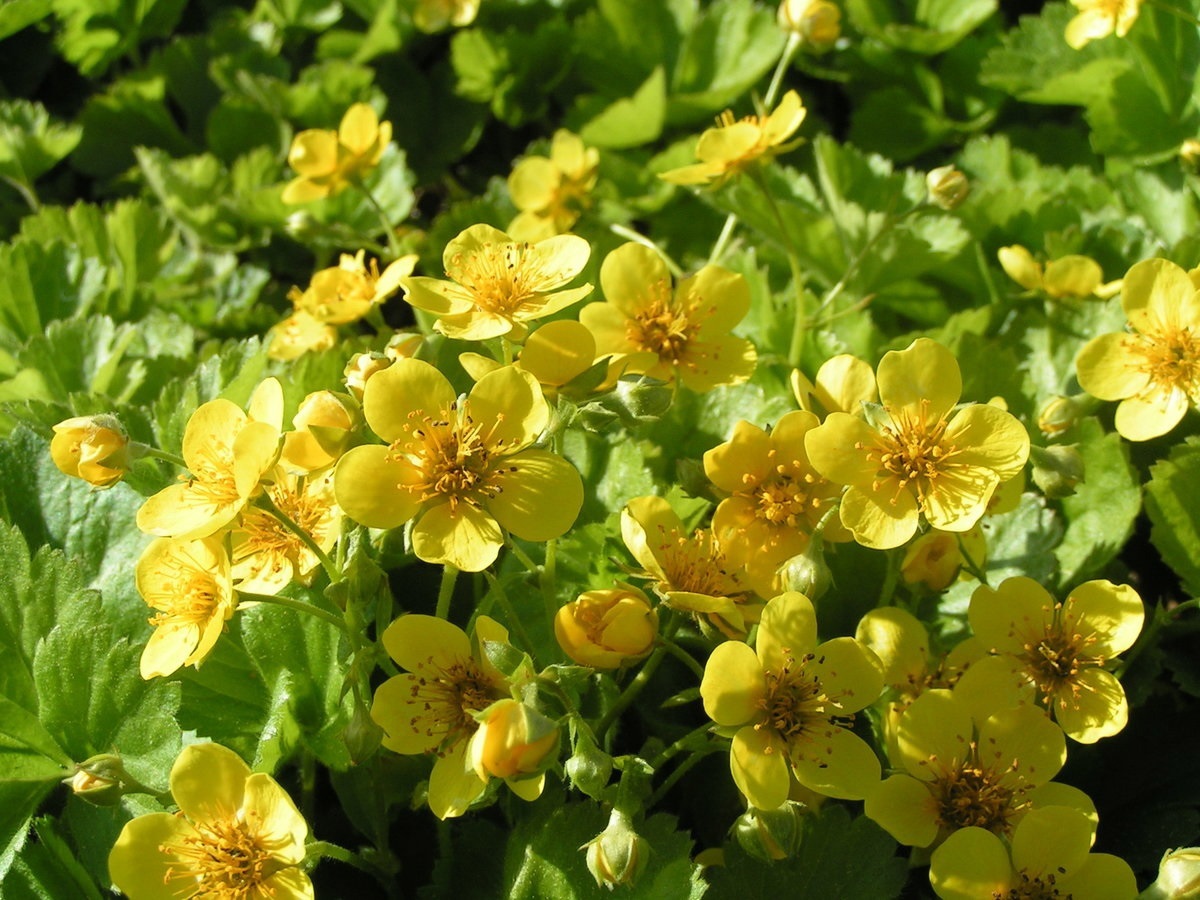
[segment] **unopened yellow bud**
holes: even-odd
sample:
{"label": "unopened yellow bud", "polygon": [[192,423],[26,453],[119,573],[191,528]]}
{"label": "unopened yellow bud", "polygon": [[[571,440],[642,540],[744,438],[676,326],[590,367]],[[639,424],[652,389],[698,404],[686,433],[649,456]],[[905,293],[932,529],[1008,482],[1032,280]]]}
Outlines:
{"label": "unopened yellow bud", "polygon": [[1031,447],[1030,460],[1033,465],[1033,481],[1049,499],[1062,499],[1073,495],[1076,491],[1077,486],[1085,480],[1085,465],[1076,445],[1053,445],[1047,448]]}
{"label": "unopened yellow bud", "polygon": [[335,463],[350,445],[354,431],[362,416],[350,397],[325,390],[309,394],[302,402],[293,420],[295,430],[285,434],[281,460],[291,471],[307,473],[327,468]]}
{"label": "unopened yellow bud", "polygon": [[1181,164],[1185,170],[1193,174],[1200,174],[1200,140],[1194,138],[1185,140],[1180,146],[1178,152],[1178,156]]}
{"label": "unopened yellow bud", "polygon": [[1190,847],[1168,851],[1161,860],[1158,878],[1140,897],[1149,900],[1189,900],[1200,897],[1200,848]]}
{"label": "unopened yellow bud", "polygon": [[615,669],[646,656],[652,650],[658,629],[658,617],[645,594],[632,586],[624,585],[619,588],[584,592],[574,601],[560,608],[555,619],[555,633],[562,650],[576,663],[598,669]]}
{"label": "unopened yellow bud", "polygon": [[781,28],[799,34],[805,48],[817,53],[823,52],[831,48],[840,36],[840,9],[833,3],[826,0],[783,0],[778,9],[778,21]]}
{"label": "unopened yellow bud", "polygon": [[961,534],[932,530],[912,541],[907,548],[901,567],[901,574],[907,584],[923,584],[933,591],[943,591],[958,578],[964,562],[959,542],[960,538],[975,564],[982,566],[986,559],[986,542],[979,528],[975,528]]}
{"label": "unopened yellow bud", "polygon": [[530,707],[514,699],[506,698],[497,701],[477,716],[479,727],[471,739],[468,749],[468,758],[477,775],[485,782],[491,777],[519,779],[540,774],[552,763],[559,744],[559,730],[556,724]]}
{"label": "unopened yellow bud", "polygon": [[780,592],[795,591],[803,594],[815,603],[826,592],[833,582],[832,572],[825,560],[823,541],[819,535],[814,535],[805,551],[787,560],[778,571],[778,587]]}
{"label": "unopened yellow bud", "polygon": [[1050,438],[1059,437],[1072,429],[1089,411],[1089,398],[1085,395],[1070,397],[1055,395],[1048,399],[1038,412],[1037,425],[1042,434]]}
{"label": "unopened yellow bud", "polygon": [[124,793],[151,792],[126,773],[119,755],[106,753],[94,756],[76,765],[74,774],[63,780],[77,796],[93,805],[107,807],[118,805]]}
{"label": "unopened yellow bud", "polygon": [[50,446],[50,453],[57,467],[65,474],[82,479],[97,488],[107,488],[119,481],[128,472],[131,462],[128,436],[123,426],[115,416],[105,414],[67,419],[54,426],[55,433]]}
{"label": "unopened yellow bud", "polygon": [[394,360],[387,357],[372,353],[360,353],[351,358],[344,370],[344,377],[348,389],[355,399],[361,401],[366,383],[372,375],[390,366]]}
{"label": "unopened yellow bud", "polygon": [[954,210],[965,200],[969,193],[970,186],[966,175],[951,165],[934,168],[925,176],[930,203],[944,210]]}
{"label": "unopened yellow bud", "polygon": [[650,845],[644,838],[637,834],[629,817],[617,809],[613,809],[606,829],[579,849],[586,851],[587,866],[598,886],[603,886],[610,890],[619,885],[630,886],[634,884],[649,861]]}

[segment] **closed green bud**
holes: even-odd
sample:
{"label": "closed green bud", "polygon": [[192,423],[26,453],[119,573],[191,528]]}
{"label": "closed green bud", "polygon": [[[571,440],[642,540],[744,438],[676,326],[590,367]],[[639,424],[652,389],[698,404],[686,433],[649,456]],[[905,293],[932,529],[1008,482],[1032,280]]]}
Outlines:
{"label": "closed green bud", "polygon": [[814,535],[808,547],[804,552],[788,559],[779,569],[779,583],[782,591],[796,591],[802,593],[815,603],[832,585],[832,573],[825,560],[822,537]]}
{"label": "closed green bud", "polygon": [[1139,900],[1188,900],[1188,898],[1200,898],[1200,848],[1190,847],[1166,852],[1161,861],[1158,879],[1139,896]]}
{"label": "closed green bud", "polygon": [[359,765],[370,758],[381,744],[383,730],[370,716],[367,709],[356,705],[351,718],[342,734],[342,738],[348,750],[352,764]]}
{"label": "closed green bud", "polygon": [[138,782],[125,771],[121,758],[115,754],[98,754],[76,765],[74,774],[62,781],[68,784],[76,795],[94,806],[109,807],[118,805],[126,793],[155,793]]}
{"label": "closed green bud", "polygon": [[970,187],[967,176],[951,165],[934,168],[926,177],[929,203],[948,211],[956,209],[967,197]]}
{"label": "closed green bud", "polygon": [[579,849],[586,851],[587,866],[597,884],[610,890],[619,885],[631,886],[635,883],[648,862],[651,849],[649,843],[636,832],[630,819],[618,809],[613,809],[606,829]]}
{"label": "closed green bud", "polygon": [[572,756],[565,763],[565,772],[573,787],[590,797],[597,800],[610,781],[613,768],[613,761],[611,756],[600,749],[588,734],[581,732],[576,742]]}
{"label": "closed green bud", "polygon": [[775,810],[764,810],[751,807],[736,820],[733,829],[735,837],[742,849],[752,856],[765,861],[776,861],[792,857],[799,849],[804,832],[803,805],[793,801],[787,801]]}
{"label": "closed green bud", "polygon": [[1062,499],[1073,495],[1076,491],[1077,486],[1085,481],[1085,469],[1083,460],[1076,445],[1054,445],[1046,448],[1031,447],[1030,460],[1033,465],[1033,480],[1040,490],[1050,499]]}

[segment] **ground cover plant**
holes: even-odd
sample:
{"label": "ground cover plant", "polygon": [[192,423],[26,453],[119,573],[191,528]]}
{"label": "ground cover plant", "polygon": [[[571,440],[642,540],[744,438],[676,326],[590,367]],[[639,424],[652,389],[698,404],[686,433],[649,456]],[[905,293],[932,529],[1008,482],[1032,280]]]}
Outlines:
{"label": "ground cover plant", "polygon": [[1173,898],[1200,896],[1200,1],[793,0],[5,0],[0,10],[0,887],[4,898],[524,897]]}

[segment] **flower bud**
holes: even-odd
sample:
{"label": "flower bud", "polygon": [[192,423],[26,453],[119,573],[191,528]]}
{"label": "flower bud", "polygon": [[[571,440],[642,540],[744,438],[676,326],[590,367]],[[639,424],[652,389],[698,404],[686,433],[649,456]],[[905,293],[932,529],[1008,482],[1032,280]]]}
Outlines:
{"label": "flower bud", "polygon": [[371,718],[368,708],[356,706],[350,720],[342,734],[342,739],[349,753],[352,765],[360,765],[369,759],[381,744],[384,730]]}
{"label": "flower bud", "polygon": [[107,807],[118,805],[125,793],[150,792],[125,772],[121,758],[114,754],[99,754],[77,764],[73,775],[62,781],[71,786],[73,792],[82,799],[96,806]]}
{"label": "flower bud", "polygon": [[1086,412],[1083,404],[1078,401],[1082,398],[1055,395],[1048,399],[1042,406],[1037,416],[1037,425],[1042,434],[1051,438],[1058,437],[1070,430]]}
{"label": "flower bud", "polygon": [[968,195],[970,187],[967,177],[951,164],[933,169],[925,176],[930,203],[944,210],[951,211],[961,205]]}
{"label": "flower bud", "polygon": [[815,603],[833,583],[832,573],[825,560],[823,542],[819,535],[814,535],[804,552],[788,559],[778,570],[778,592],[799,591]]}
{"label": "flower bud", "polygon": [[653,648],[658,629],[658,617],[645,594],[631,586],[623,585],[619,588],[584,592],[574,601],[560,608],[554,622],[555,633],[561,648],[576,663],[598,669],[615,669],[646,656]]}
{"label": "flower bud", "polygon": [[128,435],[119,420],[114,416],[105,414],[70,418],[54,426],[55,433],[50,445],[50,453],[55,464],[65,474],[82,479],[97,488],[107,488],[119,481],[129,470],[131,462]]}
{"label": "flower bud", "polygon": [[901,574],[906,584],[925,584],[931,591],[940,592],[950,586],[958,577],[964,563],[959,543],[960,537],[975,565],[982,566],[986,559],[986,541],[979,528],[974,528],[960,535],[934,529],[918,537],[907,546],[901,566]]}
{"label": "flower bud", "polygon": [[1188,172],[1194,174],[1200,174],[1200,140],[1194,138],[1183,141],[1178,150],[1178,156],[1181,166]]}
{"label": "flower bud", "polygon": [[792,801],[786,801],[783,805],[773,810],[764,810],[751,807],[734,823],[733,830],[739,845],[750,855],[765,861],[781,860],[793,856],[799,848],[804,833],[803,805]]}
{"label": "flower bud", "polygon": [[1190,847],[1166,852],[1161,860],[1158,879],[1139,896],[1148,900],[1183,900],[1200,897],[1200,848]]}
{"label": "flower bud", "polygon": [[565,773],[574,787],[593,799],[598,799],[610,781],[613,768],[613,758],[597,746],[591,736],[585,731],[581,731],[575,744],[574,752],[564,765]]}
{"label": "flower bud", "polygon": [[491,777],[518,778],[540,774],[552,763],[557,751],[560,734],[556,724],[530,707],[514,699],[506,698],[497,701],[476,716],[480,726],[471,738],[467,753],[470,763],[481,780],[485,782]]}
{"label": "flower bud", "polygon": [[629,818],[618,809],[613,809],[606,829],[579,849],[586,851],[587,866],[598,886],[603,886],[611,890],[618,885],[631,886],[635,883],[648,862],[651,848],[648,842],[636,833]]}
{"label": "flower bud", "polygon": [[384,349],[384,355],[390,360],[405,358],[415,358],[424,341],[424,337],[420,333],[406,332],[396,332],[389,340]]}
{"label": "flower bud", "polygon": [[1076,491],[1076,487],[1085,480],[1085,468],[1083,460],[1076,445],[1053,445],[1047,448],[1031,447],[1030,460],[1033,464],[1033,481],[1049,499],[1062,499],[1073,495]]}
{"label": "flower bud", "polygon": [[374,353],[359,353],[352,357],[346,366],[343,373],[347,387],[356,400],[361,401],[366,382],[375,373],[389,367],[394,360]]}
{"label": "flower bud", "polygon": [[781,28],[799,34],[805,48],[817,53],[821,53],[831,48],[840,36],[840,9],[833,3],[826,0],[783,0],[778,8],[777,19]]}
{"label": "flower bud", "polygon": [[285,433],[281,461],[292,471],[308,473],[332,466],[349,446],[360,417],[357,406],[351,398],[326,390],[309,394],[302,402],[292,421],[296,430]]}

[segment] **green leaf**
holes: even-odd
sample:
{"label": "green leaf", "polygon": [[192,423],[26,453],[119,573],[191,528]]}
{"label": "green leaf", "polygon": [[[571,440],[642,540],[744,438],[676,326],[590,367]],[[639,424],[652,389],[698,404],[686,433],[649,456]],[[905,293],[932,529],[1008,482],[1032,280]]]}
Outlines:
{"label": "green leaf", "polygon": [[1178,574],[1190,596],[1200,596],[1200,438],[1193,437],[1172,449],[1167,459],[1161,460],[1150,469],[1150,479],[1146,485],[1145,508],[1152,524],[1151,540],[1167,564]]}
{"label": "green leaf", "polygon": [[80,140],[81,130],[78,126],[52,122],[46,110],[40,103],[19,100],[0,102],[0,177],[7,177],[26,185],[31,185],[71,152]]}
{"label": "green leaf", "polygon": [[638,146],[656,140],[662,132],[666,109],[666,89],[665,74],[662,68],[656,68],[630,98],[617,100],[605,108],[580,127],[580,136],[587,143],[601,148],[618,149]]}
{"label": "green leaf", "polygon": [[18,855],[12,868],[4,879],[5,900],[56,900],[68,897],[84,900],[102,900],[100,889],[79,862],[58,832],[55,820],[49,817],[42,817],[34,821],[33,825],[37,838],[36,842],[27,842]]}
{"label": "green leaf", "polygon": [[53,4],[53,0],[8,0],[0,6],[0,39],[4,39],[41,20],[51,14]]}
{"label": "green leaf", "polygon": [[877,825],[862,815],[852,820],[845,807],[830,804],[809,820],[797,857],[768,864],[750,857],[736,843],[725,847],[725,865],[708,868],[705,873],[712,887],[704,896],[710,900],[765,900],[772,897],[786,897],[798,900],[884,900],[898,896],[906,880],[907,865],[896,853],[896,843]]}
{"label": "green leaf", "polygon": [[63,23],[58,42],[64,57],[75,64],[85,76],[100,76],[114,61],[135,50],[141,40],[152,37],[166,37],[173,31],[185,4],[184,0],[75,0],[52,0],[55,13]]}
{"label": "green leaf", "polygon": [[914,4],[909,0],[847,0],[846,7],[848,17],[858,29],[895,48],[925,55],[942,53],[952,47],[996,12],[998,0],[919,0]]}
{"label": "green leaf", "polygon": [[1062,542],[1055,551],[1060,566],[1059,583],[1066,588],[1100,574],[1106,565],[1119,554],[1132,533],[1135,520],[1141,510],[1142,498],[1139,474],[1130,463],[1128,445],[1116,432],[1106,434],[1096,418],[1088,418],[1079,424],[1072,435],[1084,464],[1085,480],[1077,488],[1076,493],[1062,501],[1062,511],[1067,524]]}

